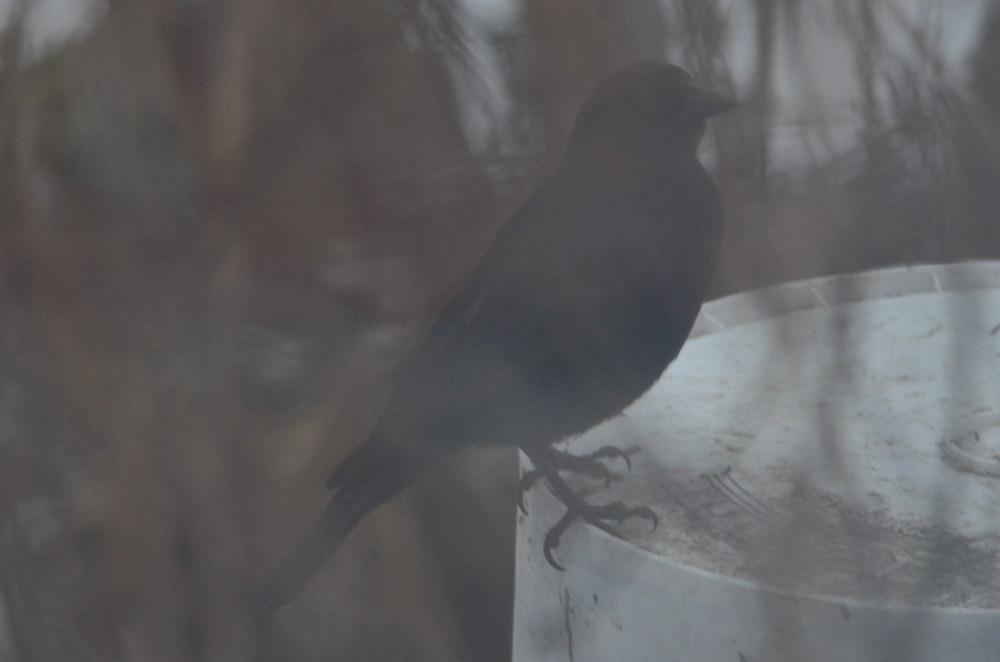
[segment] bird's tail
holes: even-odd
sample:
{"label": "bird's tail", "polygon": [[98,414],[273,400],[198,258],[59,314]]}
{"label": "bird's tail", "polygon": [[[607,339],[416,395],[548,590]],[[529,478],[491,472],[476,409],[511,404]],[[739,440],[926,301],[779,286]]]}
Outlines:
{"label": "bird's tail", "polygon": [[256,593],[254,603],[258,610],[271,611],[278,609],[294,599],[316,573],[329,556],[364,516],[399,491],[395,477],[390,472],[383,472],[357,484],[342,485],[311,528],[295,546],[266,577]]}

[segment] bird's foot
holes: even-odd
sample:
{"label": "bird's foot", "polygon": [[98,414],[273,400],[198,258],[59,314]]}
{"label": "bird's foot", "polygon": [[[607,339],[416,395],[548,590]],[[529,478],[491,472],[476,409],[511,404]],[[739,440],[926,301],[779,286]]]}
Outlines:
{"label": "bird's foot", "polygon": [[[599,460],[620,458],[625,461],[628,471],[632,468],[630,456],[640,451],[639,447],[633,446],[623,450],[614,446],[605,446],[589,454],[578,456],[547,447],[541,451],[545,456],[545,461],[559,471],[569,471],[603,480],[605,488],[610,484],[612,477],[611,471]],[[524,502],[524,493],[528,491],[542,474],[540,470],[536,469],[525,473],[521,478],[519,496],[519,507],[523,513],[527,515],[527,511]]]}
{"label": "bird's foot", "polygon": [[[616,537],[621,537],[609,524],[614,522],[620,525],[627,519],[638,517],[651,520],[654,530],[658,524],[658,517],[649,507],[627,507],[621,501],[597,506],[589,504],[566,484],[557,472],[563,469],[606,479],[606,486],[611,474],[599,459],[623,457],[631,470],[629,455],[637,452],[639,448],[620,449],[608,446],[585,456],[572,456],[547,447],[525,450],[535,467],[534,471],[525,474],[521,482],[521,509],[527,514],[523,502],[523,494],[541,475],[548,481],[557,497],[567,509],[565,515],[547,532],[544,543],[543,554],[548,563],[558,570],[564,570],[552,557],[552,550],[559,546],[561,536],[577,517]],[[596,470],[593,465],[601,468]]]}
{"label": "bird's foot", "polygon": [[582,511],[579,505],[567,506],[567,511],[564,515],[546,534],[543,546],[543,555],[547,562],[556,569],[561,571],[565,569],[555,561],[552,555],[552,550],[558,548],[561,536],[568,528],[574,519],[579,517],[596,527],[616,537],[621,538],[619,534],[606,523],[612,521],[620,525],[627,519],[638,517],[651,520],[654,531],[658,525],[658,516],[647,506],[629,507],[620,502],[614,502],[609,504],[599,505],[584,504]]}

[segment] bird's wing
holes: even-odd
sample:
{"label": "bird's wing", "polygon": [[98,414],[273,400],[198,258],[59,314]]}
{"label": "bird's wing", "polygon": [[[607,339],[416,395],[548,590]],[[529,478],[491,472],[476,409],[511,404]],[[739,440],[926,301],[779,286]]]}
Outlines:
{"label": "bird's wing", "polygon": [[[559,330],[572,313],[560,295],[558,283],[562,279],[558,269],[540,274],[541,278],[533,278],[526,260],[515,258],[503,261],[488,255],[465,282],[439,318],[412,362],[389,407],[413,404],[425,410],[430,422],[437,418],[435,411],[461,413],[464,409],[488,412],[499,406],[514,407],[547,379],[557,379],[566,372],[565,361],[561,354]],[[505,252],[501,249],[490,251],[499,255]],[[526,228],[522,234],[529,235],[532,228]],[[550,255],[550,264],[559,258]]]}
{"label": "bird's wing", "polygon": [[[630,306],[626,298],[636,285],[626,272],[631,267],[613,263],[609,277],[599,263],[621,257],[614,245],[616,228],[629,225],[614,216],[627,212],[620,207],[615,211],[578,208],[579,216],[604,213],[601,226],[609,231],[604,244],[595,248],[590,237],[578,236],[591,226],[584,217],[549,223],[545,201],[527,203],[503,230],[444,311],[410,365],[389,402],[382,420],[387,426],[398,420],[412,426],[414,421],[427,421],[426,435],[412,430],[424,445],[545,443],[585,430],[630,404],[593,396],[586,376],[617,344],[615,324],[628,322],[622,317],[643,306]],[[517,438],[528,430],[536,439]]]}
{"label": "bird's wing", "polygon": [[543,188],[515,214],[453,297],[404,372],[370,439],[336,471],[330,483],[336,485],[350,476],[361,476],[387,460],[410,465],[431,461],[457,447],[473,445],[539,445],[579,433],[620,412],[649,388],[681,348],[700,305],[712,259],[693,260],[681,254],[691,243],[686,235],[673,243],[677,228],[670,223],[677,210],[668,200],[658,204],[633,204],[634,195],[580,195],[576,202]]}

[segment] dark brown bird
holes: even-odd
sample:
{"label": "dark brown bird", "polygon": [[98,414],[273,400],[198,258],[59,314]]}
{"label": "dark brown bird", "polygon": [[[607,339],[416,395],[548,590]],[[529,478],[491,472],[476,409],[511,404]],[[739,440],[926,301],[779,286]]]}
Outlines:
{"label": "dark brown bird", "polygon": [[[695,156],[708,118],[736,105],[731,99],[696,85],[689,74],[675,66],[649,62],[631,66],[604,80],[586,100],[572,130],[567,151],[556,173],[523,204],[501,231],[450,302],[405,371],[370,437],[338,466],[327,483],[336,492],[314,526],[264,581],[256,599],[259,607],[274,610],[294,598],[359,520],[407,486],[419,473],[458,447],[513,445],[521,447],[570,510],[561,527],[575,515],[606,529],[605,521],[653,514],[647,509],[588,505],[559,479],[558,469],[588,467],[550,448],[551,443],[582,432],[621,412],[649,388],[682,349],[715,270],[723,228],[722,210],[714,184]],[[560,529],[551,531],[544,552],[557,545]],[[599,456],[628,456],[613,448]]]}

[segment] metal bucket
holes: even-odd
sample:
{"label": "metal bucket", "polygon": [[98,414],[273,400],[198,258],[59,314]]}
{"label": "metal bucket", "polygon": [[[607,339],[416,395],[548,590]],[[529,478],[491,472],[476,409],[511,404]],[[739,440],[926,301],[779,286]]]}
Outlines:
{"label": "metal bucket", "polygon": [[1000,332],[1000,262],[898,268],[786,284],[705,303],[689,342],[661,380],[625,413],[564,446],[578,455],[605,445],[640,446],[632,472],[622,471],[609,488],[594,479],[574,478],[572,485],[592,503],[615,501],[651,506],[661,520],[655,531],[641,518],[623,523],[618,539],[582,522],[572,524],[553,553],[565,572],[550,567],[542,557],[543,536],[565,511],[545,487],[537,486],[525,496],[530,516],[518,515],[513,657],[514,661],[861,662],[880,660],[972,662],[1000,660]]}

